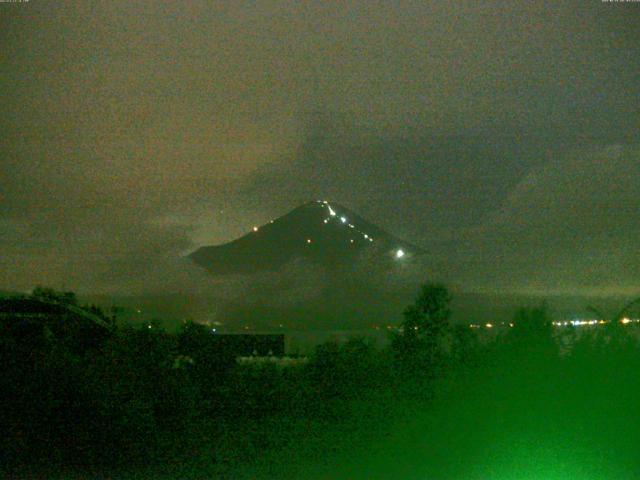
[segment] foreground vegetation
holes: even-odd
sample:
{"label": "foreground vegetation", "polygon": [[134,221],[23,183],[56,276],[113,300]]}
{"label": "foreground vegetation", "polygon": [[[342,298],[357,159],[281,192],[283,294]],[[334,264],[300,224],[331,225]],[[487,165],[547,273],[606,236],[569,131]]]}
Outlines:
{"label": "foreground vegetation", "polygon": [[640,420],[633,410],[640,399],[640,353],[634,326],[611,325],[579,331],[570,327],[554,331],[544,308],[518,311],[513,327],[491,339],[481,339],[470,329],[449,325],[449,293],[440,285],[424,285],[415,303],[405,310],[403,323],[386,348],[378,348],[364,339],[319,345],[308,362],[285,367],[270,363],[238,365],[233,357],[215,348],[209,329],[187,322],[176,335],[157,329],[117,326],[99,343],[82,344],[42,332],[21,338],[5,328],[0,339],[0,360],[4,368],[0,381],[0,466],[13,478],[95,478],[110,475],[116,478],[279,478],[632,478],[640,469],[636,453],[640,443]]}

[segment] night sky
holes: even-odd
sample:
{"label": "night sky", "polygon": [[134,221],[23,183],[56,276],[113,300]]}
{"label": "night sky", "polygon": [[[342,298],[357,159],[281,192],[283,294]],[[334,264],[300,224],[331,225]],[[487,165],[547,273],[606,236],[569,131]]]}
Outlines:
{"label": "night sky", "polygon": [[189,1],[81,2],[33,0],[25,3],[0,3],[0,289],[31,289],[36,283],[85,291],[125,292],[137,282],[201,281],[203,273],[175,260],[199,246],[229,241],[309,200],[319,198],[339,202],[397,236],[427,248],[437,276],[464,289],[584,293],[631,293],[640,289],[640,4],[584,1],[330,2],[209,2]]}

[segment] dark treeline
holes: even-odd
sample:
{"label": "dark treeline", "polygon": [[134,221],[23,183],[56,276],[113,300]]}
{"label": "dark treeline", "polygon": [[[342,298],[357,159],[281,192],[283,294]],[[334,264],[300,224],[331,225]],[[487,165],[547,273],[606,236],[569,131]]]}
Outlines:
{"label": "dark treeline", "polygon": [[[123,477],[144,471],[190,478],[216,475],[243,478],[404,478],[400,465],[411,465],[412,473],[432,474],[440,478],[489,478],[517,467],[526,479],[526,467],[541,476],[576,475],[580,468],[599,473],[593,478],[613,478],[637,467],[633,448],[640,446],[640,421],[633,412],[640,395],[640,357],[635,326],[612,322],[603,327],[554,329],[545,307],[517,311],[512,326],[490,338],[478,336],[474,329],[449,324],[451,299],[445,286],[431,284],[423,286],[414,304],[408,306],[388,346],[382,349],[363,338],[319,345],[310,359],[285,365],[269,362],[240,364],[214,340],[210,328],[187,321],[176,334],[157,328],[123,326],[96,307],[81,307],[109,321],[110,329],[98,342],[52,334],[48,326],[22,333],[23,323],[3,317],[0,352],[3,370],[0,376],[0,465],[13,477],[69,477],[108,472]],[[37,289],[33,297],[78,306],[74,294]],[[320,456],[335,467],[332,474],[305,463]]]}

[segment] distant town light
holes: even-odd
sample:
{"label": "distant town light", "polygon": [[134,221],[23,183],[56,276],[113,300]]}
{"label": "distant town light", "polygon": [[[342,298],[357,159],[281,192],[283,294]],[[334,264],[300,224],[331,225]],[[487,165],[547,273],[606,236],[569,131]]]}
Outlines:
{"label": "distant town light", "polygon": [[336,212],[328,205],[327,206],[329,210],[330,215],[332,216],[336,216]]}
{"label": "distant town light", "polygon": [[343,216],[341,217],[340,218],[342,222],[342,223],[346,223],[347,221],[346,217]]}
{"label": "distant town light", "polygon": [[492,328],[493,326],[493,324],[489,323],[488,322],[485,326],[488,328]]}
{"label": "distant town light", "polygon": [[329,220],[328,219],[324,219],[324,223],[327,224]]}
{"label": "distant town light", "polygon": [[307,244],[311,244],[312,242],[312,241],[310,238],[306,240]]}
{"label": "distant town light", "polygon": [[396,252],[396,258],[402,258],[405,254],[405,253],[402,249],[398,249]]}
{"label": "distant town light", "polygon": [[354,243],[354,239],[350,239],[350,243]]}
{"label": "distant town light", "polygon": [[623,324],[627,324],[631,322],[632,321],[628,318],[626,317],[621,320],[622,325]]}
{"label": "distant town light", "polygon": [[258,231],[258,227],[256,226],[254,226],[253,229],[254,232],[257,232]]}

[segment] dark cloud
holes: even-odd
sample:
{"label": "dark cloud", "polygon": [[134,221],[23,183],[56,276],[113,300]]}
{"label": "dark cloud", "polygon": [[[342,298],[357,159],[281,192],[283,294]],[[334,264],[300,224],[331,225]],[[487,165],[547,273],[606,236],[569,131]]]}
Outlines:
{"label": "dark cloud", "polygon": [[593,149],[577,149],[559,158],[555,158],[528,173],[507,197],[501,208],[486,217],[479,227],[470,231],[469,245],[476,245],[474,258],[486,261],[497,260],[505,280],[510,278],[514,288],[541,290],[551,288],[572,292],[577,289],[627,291],[640,289],[638,250],[635,240],[640,234],[640,228],[636,220],[640,212],[640,145],[614,145]]}
{"label": "dark cloud", "polygon": [[[507,284],[514,287],[583,288],[618,284],[623,289],[637,285],[632,238],[638,230],[630,219],[637,189],[638,62],[637,5],[594,2],[320,2],[131,2],[83,3],[60,1],[0,5],[0,85],[2,89],[0,127],[0,287],[27,288],[38,282],[78,289],[159,288],[169,277],[186,288],[189,278],[201,278],[175,259],[197,244],[225,242],[313,197],[333,198],[406,239],[428,246],[432,254],[429,270],[471,287]],[[616,275],[604,272],[611,265],[619,267]]]}

